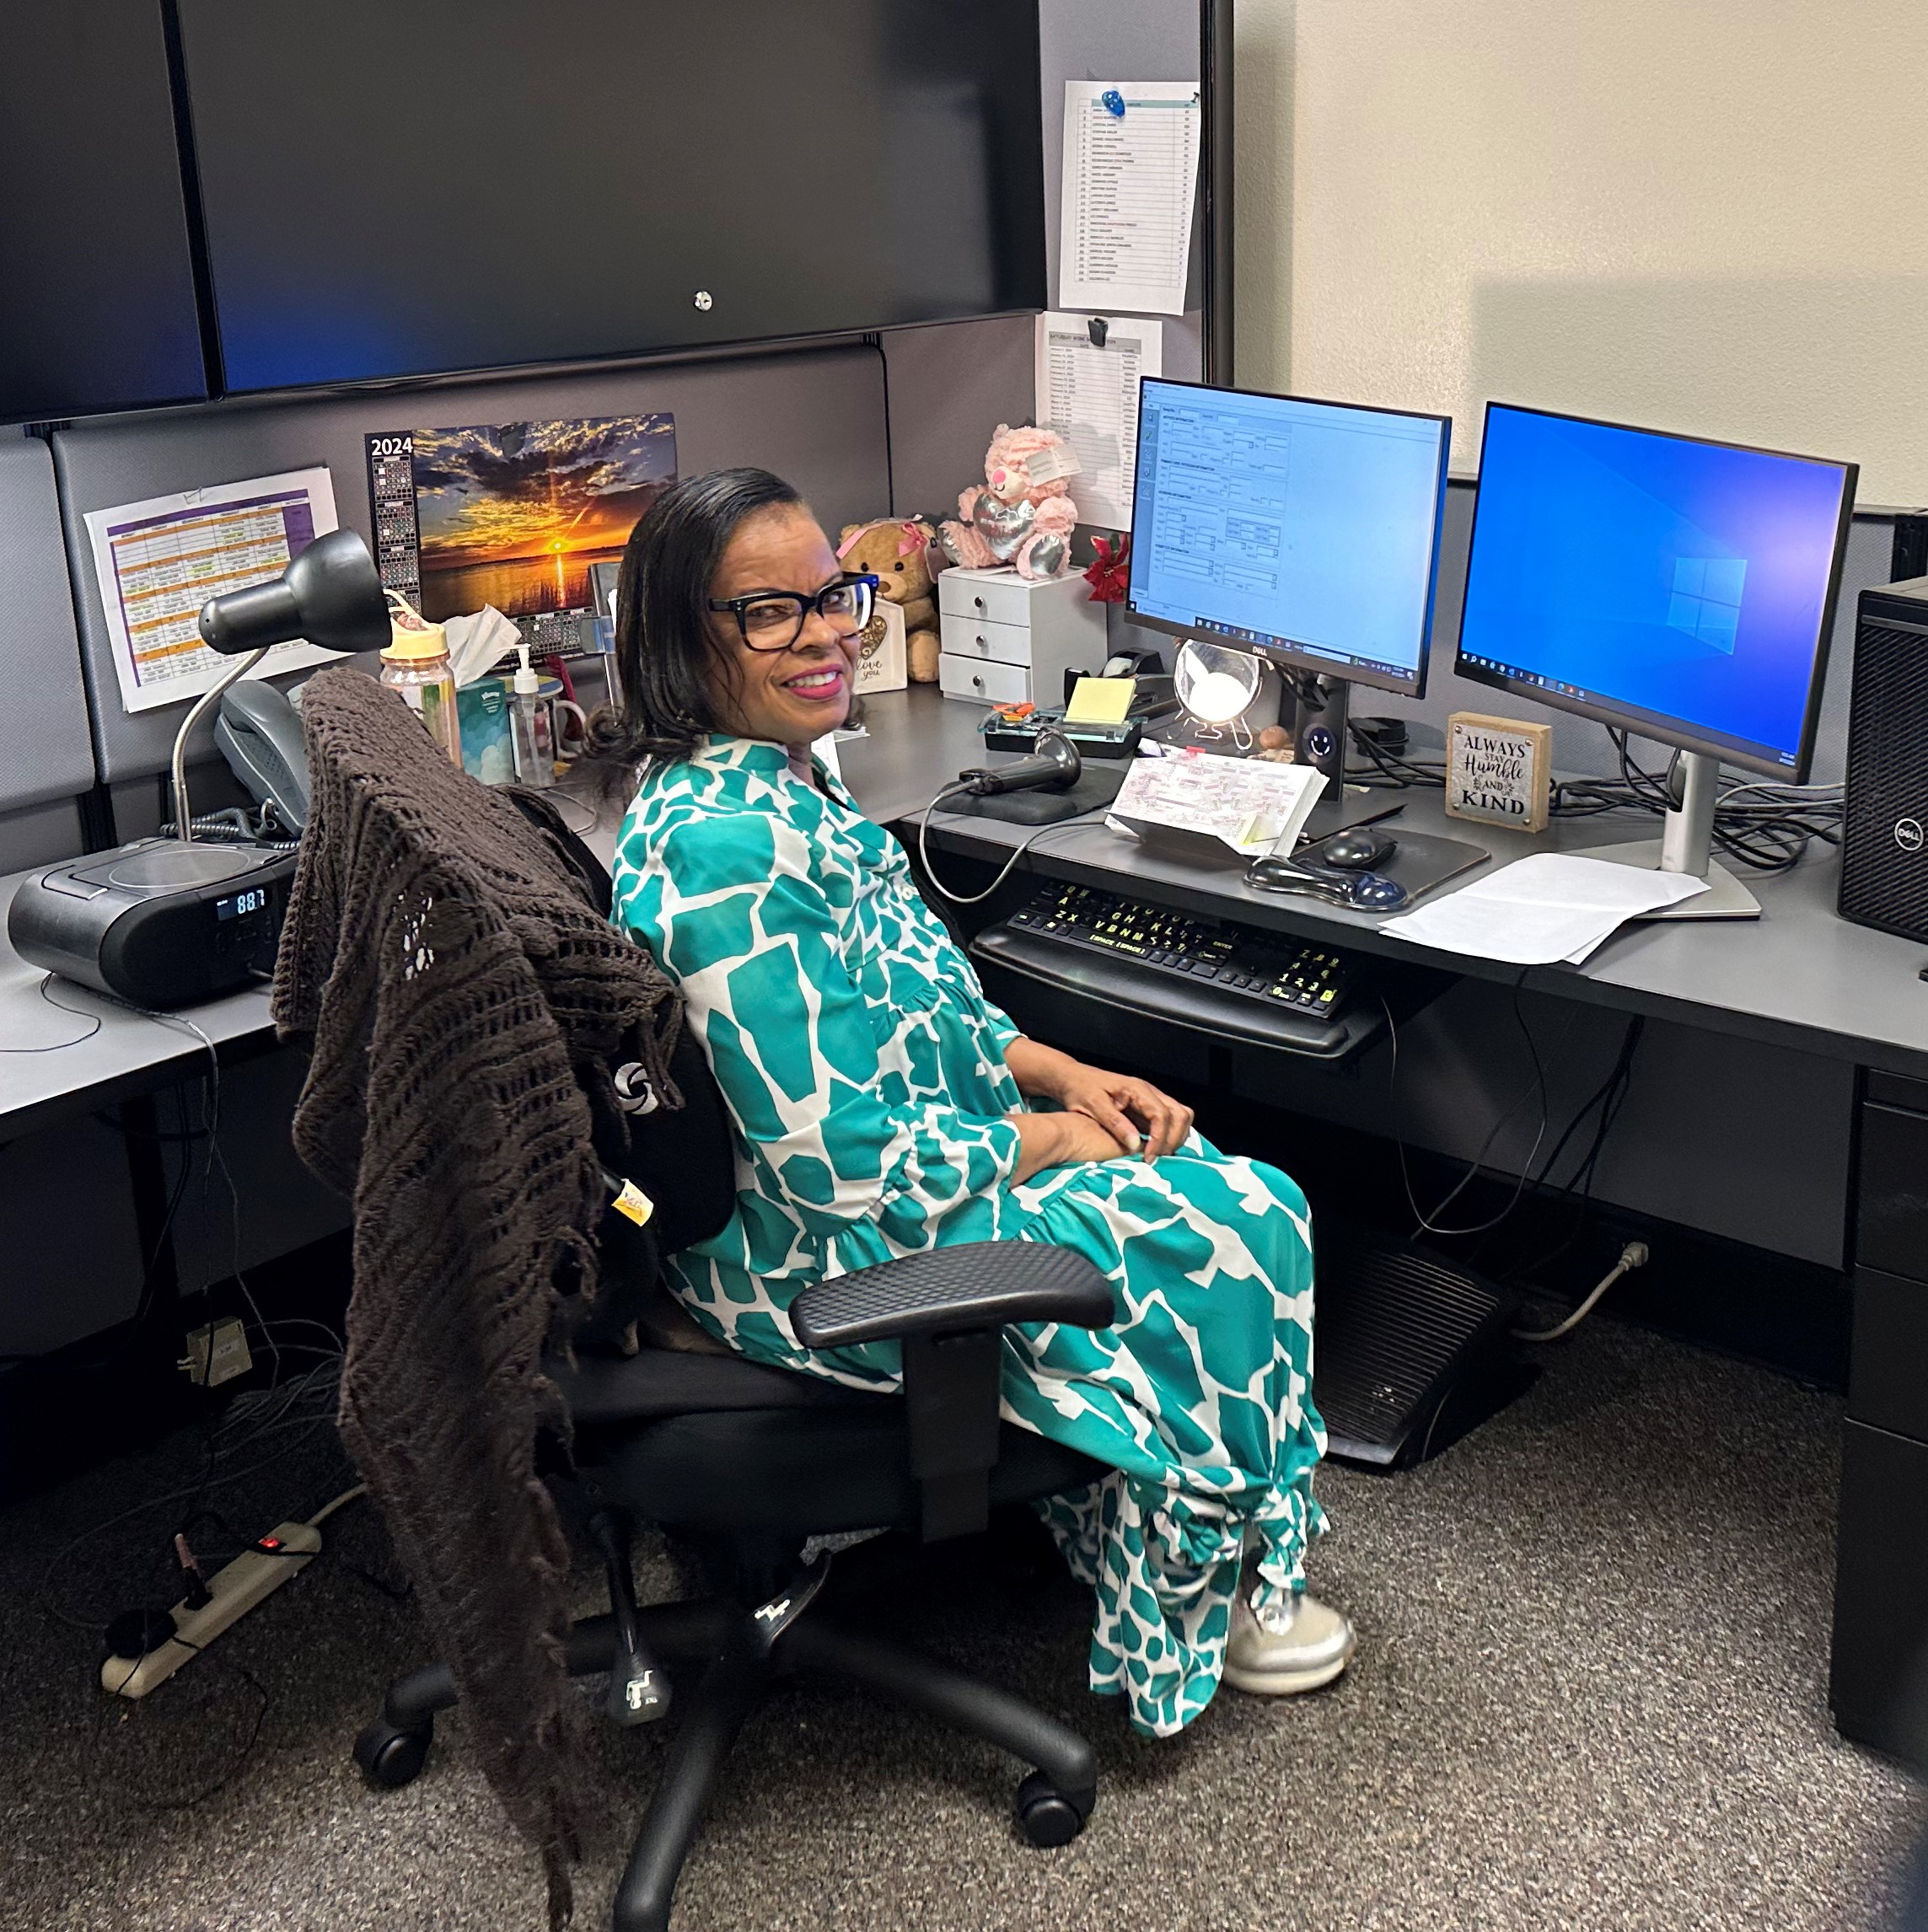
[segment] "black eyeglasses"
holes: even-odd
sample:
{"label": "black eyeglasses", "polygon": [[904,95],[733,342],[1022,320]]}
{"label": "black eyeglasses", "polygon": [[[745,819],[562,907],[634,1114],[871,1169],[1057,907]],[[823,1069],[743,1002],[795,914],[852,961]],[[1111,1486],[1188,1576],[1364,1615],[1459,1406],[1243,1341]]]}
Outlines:
{"label": "black eyeglasses", "polygon": [[800,635],[807,616],[814,611],[835,628],[849,635],[862,631],[871,620],[879,579],[873,574],[844,575],[814,594],[789,592],[760,591],[730,599],[707,601],[711,611],[733,613],[744,644],[753,652],[774,652],[789,649]]}

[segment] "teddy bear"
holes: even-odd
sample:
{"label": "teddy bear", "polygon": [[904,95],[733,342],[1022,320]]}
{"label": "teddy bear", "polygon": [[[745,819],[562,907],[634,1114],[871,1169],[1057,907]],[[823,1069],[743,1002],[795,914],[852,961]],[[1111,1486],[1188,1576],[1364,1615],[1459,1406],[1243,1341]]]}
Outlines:
{"label": "teddy bear", "polygon": [[940,641],[928,552],[937,536],[932,524],[920,518],[886,518],[843,526],[837,554],[848,572],[873,574],[878,580],[880,597],[898,604],[903,611],[906,636],[907,675],[913,683],[935,683],[938,679]]}
{"label": "teddy bear", "polygon": [[1066,480],[1082,467],[1074,451],[1057,431],[1027,425],[1016,428],[1000,423],[985,456],[984,483],[964,490],[959,499],[959,520],[946,520],[938,536],[943,552],[954,565],[981,568],[1010,563],[1023,578],[1036,579],[1061,575],[1067,566],[1077,515]]}

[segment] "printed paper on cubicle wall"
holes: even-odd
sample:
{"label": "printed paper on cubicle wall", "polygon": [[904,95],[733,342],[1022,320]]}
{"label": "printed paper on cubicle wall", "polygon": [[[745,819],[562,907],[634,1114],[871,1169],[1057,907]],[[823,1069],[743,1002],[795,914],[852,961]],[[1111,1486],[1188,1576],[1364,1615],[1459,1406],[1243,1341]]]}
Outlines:
{"label": "printed paper on cubicle wall", "polygon": [[[201,695],[212,687],[231,662],[201,643],[196,620],[209,598],[274,580],[311,540],[339,527],[330,472],[320,467],[184,491],[85,514],[124,711],[137,713]],[[253,675],[266,677],[327,660],[333,653],[298,640],[274,648]]]}
{"label": "printed paper on cubicle wall", "polygon": [[1102,346],[1093,338],[1090,317],[1049,312],[1037,319],[1035,358],[1035,420],[1064,434],[1082,465],[1069,484],[1080,523],[1110,529],[1129,530],[1132,520],[1139,395],[1141,379],[1162,373],[1163,324],[1152,319],[1106,319]]}
{"label": "printed paper on cubicle wall", "polygon": [[1113,83],[1066,81],[1061,211],[1060,303],[1066,309],[1177,315],[1184,314],[1199,161],[1201,117],[1199,85],[1195,82]]}

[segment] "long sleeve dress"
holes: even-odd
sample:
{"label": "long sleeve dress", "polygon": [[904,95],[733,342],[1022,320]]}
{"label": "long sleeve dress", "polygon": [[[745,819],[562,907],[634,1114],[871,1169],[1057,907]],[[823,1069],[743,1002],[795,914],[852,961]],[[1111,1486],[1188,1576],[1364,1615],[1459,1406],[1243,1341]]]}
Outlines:
{"label": "long sleeve dress", "polygon": [[1298,1189],[1273,1167],[1219,1153],[1199,1138],[1154,1162],[1128,1157],[1050,1168],[1018,1183],[1019,1092],[1003,1057],[1018,1029],[985,998],[968,959],[917,892],[904,852],[818,765],[814,785],[795,775],[781,745],[714,736],[688,759],[652,765],[626,818],[616,851],[615,912],[678,983],[734,1121],[738,1161],[738,1211],[721,1233],[671,1259],[671,1285],[699,1324],[752,1358],[868,1389],[900,1385],[896,1343],[809,1352],[796,1341],[787,1312],[796,1295],[817,1280],[943,1244],[1008,1238],[1060,1243],[1088,1256],[1114,1283],[1119,1319],[1102,1332],[1040,1323],[1004,1331],[1002,1409],[1006,1418],[1111,1465],[1116,1473],[1043,1511],[1074,1572],[1097,1591],[1089,1666],[1093,1690],[1125,1696],[1136,1726],[1163,1736],[1191,1722],[1216,1692],[1244,1548],[1257,1548],[1261,1593],[1302,1589],[1302,1554],[1324,1522],[1310,1481],[1325,1440],[1310,1393],[1313,1275],[1308,1210]]}

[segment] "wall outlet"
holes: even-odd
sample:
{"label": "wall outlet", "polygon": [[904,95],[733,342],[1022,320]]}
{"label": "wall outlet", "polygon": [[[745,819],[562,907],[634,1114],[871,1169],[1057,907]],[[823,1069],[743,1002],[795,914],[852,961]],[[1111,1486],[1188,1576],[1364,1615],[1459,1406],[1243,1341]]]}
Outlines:
{"label": "wall outlet", "polygon": [[213,1387],[247,1373],[253,1366],[242,1320],[231,1318],[191,1330],[186,1337],[187,1355],[177,1365],[196,1386]]}

